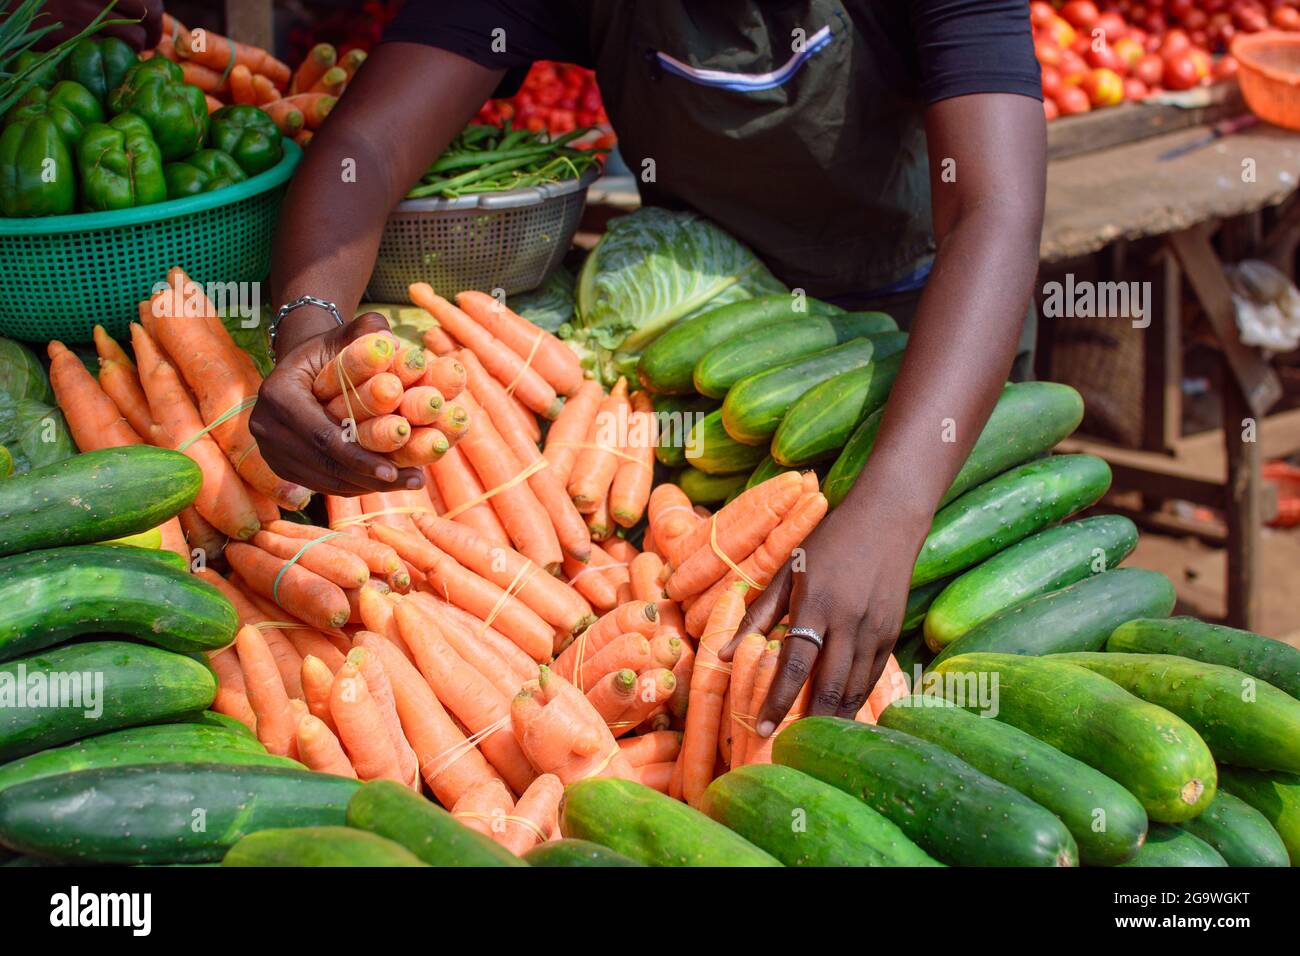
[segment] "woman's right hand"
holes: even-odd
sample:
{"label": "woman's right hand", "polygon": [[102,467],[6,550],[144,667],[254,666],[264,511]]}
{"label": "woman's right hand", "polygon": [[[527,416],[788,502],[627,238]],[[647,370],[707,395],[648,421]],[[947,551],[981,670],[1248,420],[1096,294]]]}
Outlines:
{"label": "woman's right hand", "polygon": [[319,492],[349,497],[372,492],[419,489],[424,484],[422,468],[397,468],[387,458],[368,451],[346,439],[344,429],[327,415],[311,388],[320,370],[351,341],[365,334],[389,330],[388,322],[379,313],[368,313],[341,327],[335,327],[299,342],[277,360],[277,366],[262,384],[249,426],[266,461],[278,476]]}

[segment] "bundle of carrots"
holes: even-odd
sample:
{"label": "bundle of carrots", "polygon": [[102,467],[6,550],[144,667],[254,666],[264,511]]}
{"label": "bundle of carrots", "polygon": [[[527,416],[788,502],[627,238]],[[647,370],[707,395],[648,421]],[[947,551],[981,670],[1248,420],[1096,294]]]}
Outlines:
{"label": "bundle of carrots", "polygon": [[470,430],[470,414],[464,405],[452,402],[465,388],[466,370],[453,356],[436,357],[419,345],[403,346],[390,332],[367,334],[350,343],[319,372],[313,384],[313,393],[334,420],[344,425],[349,437],[368,450],[386,455],[399,466],[423,466],[437,461]]}

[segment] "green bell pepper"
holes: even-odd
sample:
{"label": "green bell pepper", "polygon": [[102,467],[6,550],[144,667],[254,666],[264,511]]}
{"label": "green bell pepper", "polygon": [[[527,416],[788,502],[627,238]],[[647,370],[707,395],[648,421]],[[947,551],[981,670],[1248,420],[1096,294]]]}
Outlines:
{"label": "green bell pepper", "polygon": [[169,198],[173,199],[213,191],[246,180],[247,176],[236,161],[227,153],[214,149],[202,149],[181,161],[166,164],[164,170]]}
{"label": "green bell pepper", "polygon": [[134,113],[124,112],[115,117],[108,123],[95,123],[87,127],[78,146],[77,159],[81,179],[82,205],[91,211],[107,211],[147,205],[165,200],[167,195],[162,156],[146,122]]}
{"label": "green bell pepper", "polygon": [[254,176],[276,165],[283,156],[282,136],[274,121],[262,110],[252,105],[242,104],[222,107],[211,115],[210,145],[230,154],[248,176]]}
{"label": "green bell pepper", "polygon": [[[48,89],[58,81],[58,59],[54,57],[29,78],[38,86]],[[12,72],[16,76],[30,67],[45,54],[28,50],[20,54],[15,60]]]}
{"label": "green bell pepper", "polygon": [[116,37],[88,37],[76,43],[61,65],[61,74],[64,79],[79,83],[92,93],[102,105],[106,105],[109,93],[122,83],[128,70],[139,61],[137,56],[128,44]]}
{"label": "green bell pepper", "polygon": [[31,88],[19,101],[7,118],[8,122],[27,120],[40,116],[47,116],[55,123],[70,151],[74,150],[81,137],[85,126],[91,123],[104,121],[104,114],[99,101],[82,84],[65,80],[57,83],[49,90],[38,86]]}
{"label": "green bell pepper", "polygon": [[7,217],[32,217],[67,214],[74,211],[76,195],[76,177],[71,154],[54,121],[48,116],[37,116],[31,119],[12,121],[0,135],[0,215]]}
{"label": "green bell pepper", "polygon": [[179,65],[160,57],[154,57],[129,68],[121,84],[108,95],[109,111],[115,114],[130,112],[140,117],[148,126],[165,162],[180,159],[203,147],[208,130],[208,116],[206,102],[202,89],[184,82]]}

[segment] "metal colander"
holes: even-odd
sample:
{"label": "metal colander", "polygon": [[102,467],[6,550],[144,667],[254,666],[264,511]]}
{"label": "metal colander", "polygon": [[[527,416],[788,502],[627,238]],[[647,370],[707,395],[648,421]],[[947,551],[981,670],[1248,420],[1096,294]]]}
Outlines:
{"label": "metal colander", "polygon": [[409,302],[408,285],[423,280],[445,298],[467,289],[490,290],[501,288],[507,295],[536,288],[560,264],[576,232],[590,185],[598,178],[598,170],[589,169],[578,179],[497,193],[488,193],[451,199],[436,198],[402,201],[388,217],[367,291],[369,301]]}

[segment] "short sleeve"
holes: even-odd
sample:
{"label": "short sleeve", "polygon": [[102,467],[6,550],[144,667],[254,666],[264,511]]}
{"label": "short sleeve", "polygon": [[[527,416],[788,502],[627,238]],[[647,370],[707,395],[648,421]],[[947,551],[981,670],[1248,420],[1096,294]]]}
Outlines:
{"label": "short sleeve", "polygon": [[910,3],[913,35],[917,46],[921,96],[927,104],[957,96],[980,93],[1013,93],[1042,100],[1040,71],[1035,56],[1027,3],[1023,0],[914,0]]}
{"label": "short sleeve", "polygon": [[384,41],[412,42],[438,47],[492,69],[507,69],[507,76],[495,95],[508,96],[515,92],[532,63],[539,60],[555,60],[588,65],[589,56],[585,44],[585,26],[570,5],[559,0],[409,0],[385,31]]}

